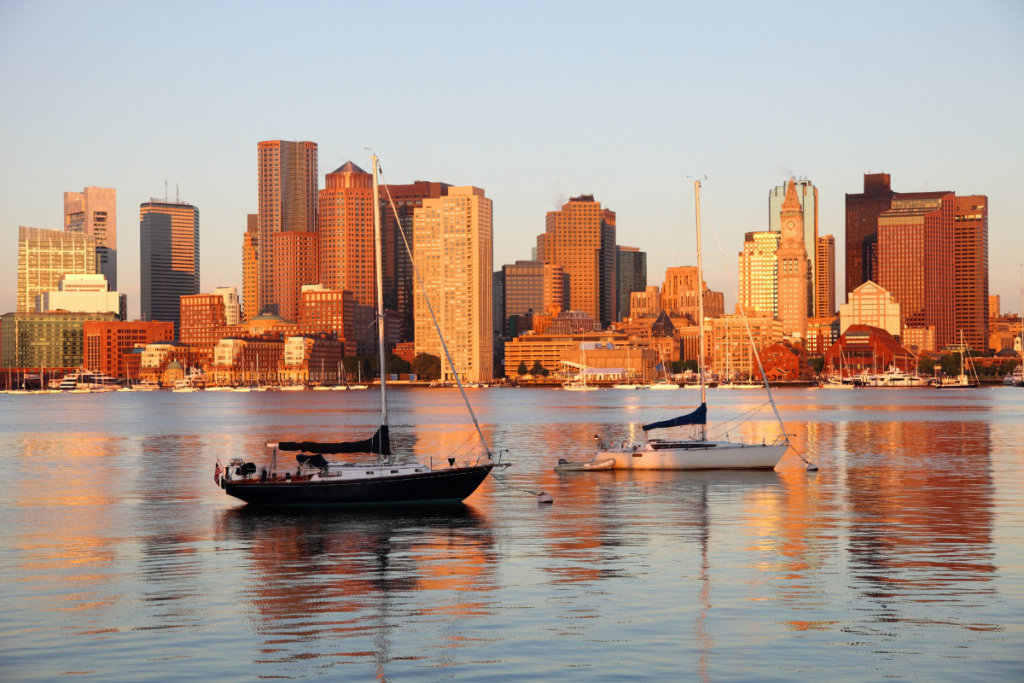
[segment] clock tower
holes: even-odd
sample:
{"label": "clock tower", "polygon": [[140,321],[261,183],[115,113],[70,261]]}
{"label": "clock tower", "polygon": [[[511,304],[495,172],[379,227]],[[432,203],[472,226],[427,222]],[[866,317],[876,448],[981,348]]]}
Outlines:
{"label": "clock tower", "polygon": [[804,239],[803,223],[804,219],[803,210],[796,191],[794,179],[792,177],[787,187],[786,196],[781,208],[780,217],[781,237],[779,247],[776,252],[778,285],[778,318],[783,322],[783,334],[794,335],[806,340],[809,279],[809,264]]}

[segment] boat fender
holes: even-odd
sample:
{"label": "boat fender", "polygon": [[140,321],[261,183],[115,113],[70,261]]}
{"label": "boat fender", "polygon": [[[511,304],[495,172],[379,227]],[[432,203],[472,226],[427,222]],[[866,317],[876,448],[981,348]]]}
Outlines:
{"label": "boat fender", "polygon": [[551,495],[544,492],[540,492],[537,497],[538,504],[553,504],[553,498]]}

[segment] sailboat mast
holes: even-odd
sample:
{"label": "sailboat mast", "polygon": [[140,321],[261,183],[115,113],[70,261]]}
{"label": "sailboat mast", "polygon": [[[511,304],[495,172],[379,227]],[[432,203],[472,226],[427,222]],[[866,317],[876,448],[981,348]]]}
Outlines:
{"label": "sailboat mast", "polygon": [[[701,399],[702,406],[706,403],[706,386],[704,360],[705,352],[705,339],[704,316],[702,261],[700,222],[701,215],[700,210],[700,181],[694,181],[695,195],[697,252],[697,280],[696,285],[698,289],[698,319],[699,331],[698,368],[700,381]],[[706,423],[700,425],[701,440],[706,440]]]}
{"label": "sailboat mast", "polygon": [[378,315],[378,344],[381,402],[381,425],[388,426],[385,372],[385,311],[383,301],[382,261],[382,240],[380,214],[380,202],[378,188],[378,158],[375,155],[371,156],[372,164],[372,199],[375,245],[375,265]]}

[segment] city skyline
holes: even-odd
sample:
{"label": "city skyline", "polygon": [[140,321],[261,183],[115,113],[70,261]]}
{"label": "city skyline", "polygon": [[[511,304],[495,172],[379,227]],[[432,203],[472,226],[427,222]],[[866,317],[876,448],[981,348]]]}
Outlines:
{"label": "city skyline", "polygon": [[[503,26],[491,39],[456,49],[418,35],[425,22],[446,34],[465,31],[470,19],[455,15],[446,27],[428,10],[406,7],[396,31],[402,48],[384,57],[384,71],[424,60],[445,67],[468,50],[480,56],[469,68],[474,75],[492,74],[480,92],[440,99],[427,79],[407,78],[401,90],[383,92],[381,105],[364,111],[317,87],[306,108],[281,100],[251,108],[249,95],[269,70],[294,77],[297,88],[320,76],[307,64],[333,61],[325,28],[339,10],[327,11],[310,27],[303,11],[281,18],[285,26],[303,23],[308,38],[295,55],[260,55],[260,41],[235,37],[268,16],[257,7],[249,17],[214,7],[201,28],[188,26],[186,17],[166,18],[186,41],[198,44],[195,56],[170,45],[127,64],[122,56],[133,47],[153,10],[144,7],[129,20],[112,8],[47,24],[33,7],[6,8],[4,43],[0,48],[0,81],[21,106],[2,112],[6,163],[0,171],[0,239],[10,245],[19,225],[60,229],[63,192],[93,186],[117,189],[120,290],[128,294],[130,318],[139,314],[138,235],[131,217],[140,203],[178,182],[183,198],[204,209],[203,252],[216,258],[202,272],[201,292],[222,285],[242,287],[241,264],[236,256],[247,214],[258,211],[252,168],[254,142],[271,139],[312,140],[319,144],[318,185],[327,171],[349,160],[366,165],[365,147],[375,146],[390,184],[430,179],[485,188],[501,210],[495,217],[495,263],[527,259],[546,214],[570,196],[592,193],[617,212],[620,242],[649,253],[649,284],[669,266],[693,263],[692,215],[685,176],[707,174],[706,197],[735,281],[734,257],[746,232],[766,229],[764,194],[793,174],[812,178],[820,193],[820,233],[837,236],[837,282],[844,283],[843,194],[859,192],[864,172],[892,173],[902,192],[948,189],[991,198],[991,293],[1001,294],[1006,310],[1017,309],[1024,211],[1010,200],[1023,172],[1015,166],[1024,138],[1017,124],[1024,96],[1013,86],[1024,70],[1020,43],[1021,9],[993,3],[980,17],[983,45],[946,50],[959,36],[953,13],[938,11],[921,16],[907,8],[887,8],[887,27],[833,8],[806,21],[814,39],[799,46],[767,38],[783,30],[791,16],[781,12],[756,25],[725,10],[661,8],[664,21],[653,22],[654,9],[622,10],[599,6],[581,18],[567,8],[551,8],[544,23],[490,8],[483,18]],[[115,17],[126,27],[103,47],[75,57],[86,68],[108,72],[112,109],[70,111],[56,104],[69,96],[86,97],[88,83],[55,85],[71,58],[65,39]],[[784,136],[793,112],[758,110],[756,115],[736,116],[752,103],[778,97],[779,80],[765,77],[764,62],[799,63],[817,85],[815,103],[801,107],[800,136]],[[984,108],[953,97],[942,107],[906,98],[882,111],[876,104],[899,89],[868,75],[882,72],[914,77],[922,88],[967,78],[988,103]],[[570,20],[594,29],[618,26],[623,48],[614,60],[576,37],[548,41]],[[584,78],[614,95],[609,102],[578,117],[578,97],[564,92],[584,63]],[[369,7],[347,10],[345,35],[354,52],[369,51],[375,39],[357,34],[376,14]],[[169,105],[152,73],[173,64],[195,91]],[[705,261],[709,288],[725,292],[728,308],[736,299],[713,241]],[[672,31],[696,22],[729,37],[719,45],[699,34],[680,42]],[[0,278],[0,309],[13,311],[13,277]],[[516,60],[517,44],[524,38],[539,51],[536,60]],[[698,91],[683,95],[686,72],[696,62]],[[242,63],[237,83],[225,86],[219,74]],[[863,47],[886,39],[894,46],[882,56]],[[4,249],[0,269],[13,273],[17,257]],[[426,98],[415,112],[394,102]],[[839,32],[861,35],[856,43],[838,40]],[[211,31],[227,37],[217,48],[210,45]],[[347,114],[341,129],[334,113],[340,106]],[[952,129],[954,142],[935,146]],[[21,53],[41,56],[22,65]],[[667,79],[679,88],[653,87]],[[461,131],[455,144],[443,134]],[[701,107],[687,104],[697,94]]]}

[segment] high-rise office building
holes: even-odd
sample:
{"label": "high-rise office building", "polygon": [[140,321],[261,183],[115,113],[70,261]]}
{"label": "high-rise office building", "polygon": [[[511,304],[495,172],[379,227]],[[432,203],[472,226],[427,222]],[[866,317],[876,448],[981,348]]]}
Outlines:
{"label": "high-rise office building", "polygon": [[[696,323],[698,319],[700,303],[698,299],[697,268],[693,266],[668,267],[661,290],[661,307],[669,317],[686,317]],[[699,286],[703,294],[704,319],[718,317],[724,314],[724,293],[708,289],[706,281],[702,281]]]}
{"label": "high-rise office building", "polygon": [[67,232],[26,227],[19,227],[17,305],[17,312],[34,312],[37,295],[58,290],[58,285],[65,276],[71,274],[95,274],[97,265],[95,237],[77,231]]}
{"label": "high-rise office building", "polygon": [[259,253],[259,227],[258,214],[247,214],[247,230],[243,236],[242,259],[243,282],[242,315],[246,321],[260,314],[259,295],[258,263]]}
{"label": "high-rise office building", "polygon": [[[782,321],[784,334],[806,338],[808,313],[808,284],[810,280],[808,252],[806,246],[803,222],[804,214],[796,188],[795,182],[791,181],[780,210],[781,236],[779,247],[777,251],[778,303],[777,317]],[[815,240],[815,248],[813,253],[817,252],[817,245]]]}
{"label": "high-rise office building", "polygon": [[616,278],[618,319],[621,320],[630,315],[630,295],[634,292],[644,292],[647,286],[647,266],[646,253],[635,247],[617,246],[616,267],[617,271]]}
{"label": "high-rise office building", "polygon": [[351,161],[326,175],[326,187],[319,191],[320,231],[320,283],[330,290],[351,291],[357,303],[376,308],[375,259],[372,176]]}
{"label": "high-rise office building", "polygon": [[955,342],[959,344],[961,331],[964,342],[974,351],[984,353],[988,348],[988,307],[989,289],[988,264],[988,196],[956,196],[955,201],[954,231],[955,329]]}
{"label": "high-rise office building", "polygon": [[900,304],[903,327],[920,328],[934,326],[938,347],[960,342],[955,333],[954,236],[955,194],[946,192],[927,193],[897,194],[891,199],[892,208],[881,213],[877,220],[877,259],[879,275],[878,284],[891,293]]}
{"label": "high-rise office building", "polygon": [[143,320],[174,321],[176,339],[180,328],[180,297],[199,293],[200,281],[200,252],[199,229],[200,221],[198,208],[188,203],[151,200],[140,206],[140,257],[141,311]]}
{"label": "high-rise office building", "polygon": [[988,300],[988,314],[989,318],[996,318],[1000,316],[1001,312],[1001,306],[1000,295],[989,295]]}
{"label": "high-rise office building", "polygon": [[415,332],[414,305],[415,277],[406,244],[412,250],[414,242],[414,216],[415,208],[422,205],[422,199],[444,197],[450,185],[440,182],[416,181],[411,184],[380,186],[382,242],[382,269],[384,284],[384,307],[397,312],[400,328],[400,340],[404,342],[413,341]]}
{"label": "high-rise office building", "polygon": [[801,207],[803,219],[803,239],[806,252],[811,260],[808,264],[808,317],[814,317],[817,309],[816,294],[817,271],[813,259],[816,253],[819,234],[818,197],[818,190],[809,179],[794,179],[772,189],[769,196],[769,231],[780,232],[782,225],[780,215],[790,185],[794,186],[796,195]]}
{"label": "high-rise office building", "polygon": [[93,237],[96,241],[97,272],[103,274],[109,284],[111,291],[117,291],[117,227],[116,190],[111,188],[87,187],[81,192],[64,192],[64,231],[69,232],[77,232]]}
{"label": "high-rise office building", "polygon": [[760,231],[746,233],[743,251],[739,252],[738,278],[739,282],[739,303],[747,310],[755,310],[771,312],[774,317],[778,314],[778,280],[776,252],[780,246],[781,232]]}
{"label": "high-rise office building", "polygon": [[272,237],[272,242],[275,261],[271,298],[273,309],[279,315],[290,321],[296,321],[301,305],[301,294],[303,285],[318,284],[320,276],[319,266],[320,246],[319,233],[299,231],[276,232]]}
{"label": "high-rise office building", "polygon": [[507,318],[505,314],[504,273],[504,269],[492,273],[492,315],[493,319],[492,328],[495,337],[499,337],[504,335],[505,322]]}
{"label": "high-rise office building", "polygon": [[[258,142],[258,190],[259,242],[258,280],[260,307],[280,310],[282,306],[297,311],[301,285],[306,276],[309,264],[296,264],[293,259],[306,257],[310,240],[301,238],[277,240],[276,236],[283,233],[316,233],[318,229],[318,149],[316,143],[276,140]],[[288,283],[284,284],[275,282],[279,267],[287,274]],[[282,296],[286,298],[285,303],[278,299]]]}
{"label": "high-rise office building", "polygon": [[835,316],[836,312],[835,277],[835,240],[832,234],[818,237],[815,259],[815,286],[816,290],[815,301],[815,318],[825,318]]}
{"label": "high-rise office building", "polygon": [[602,208],[592,195],[582,195],[571,199],[560,210],[548,212],[546,218],[546,231],[537,237],[537,260],[562,266],[570,276],[571,298],[571,309],[587,313],[604,327],[617,320],[616,253],[616,212]]}
{"label": "high-rise office building", "polygon": [[864,192],[860,194],[846,194],[845,276],[846,284],[844,296],[869,280],[877,283],[879,279],[878,266],[878,216],[891,208],[894,194],[891,189],[890,174],[864,174]]}
{"label": "high-rise office building", "polygon": [[510,316],[543,315],[555,316],[566,309],[571,293],[568,282],[569,278],[560,265],[533,261],[520,260],[515,263],[503,266],[501,281],[502,294],[504,298],[502,328],[501,334],[508,332],[507,323]]}
{"label": "high-rise office building", "polygon": [[[442,379],[452,380],[456,372],[467,381],[489,381],[492,377],[492,335],[493,315],[491,286],[493,278],[492,203],[481,189],[474,187],[450,187],[446,196],[424,200],[414,213],[415,260],[423,280],[423,291],[417,289],[414,308],[415,322],[415,350],[441,357]],[[429,297],[455,366],[450,368],[424,299]]]}

